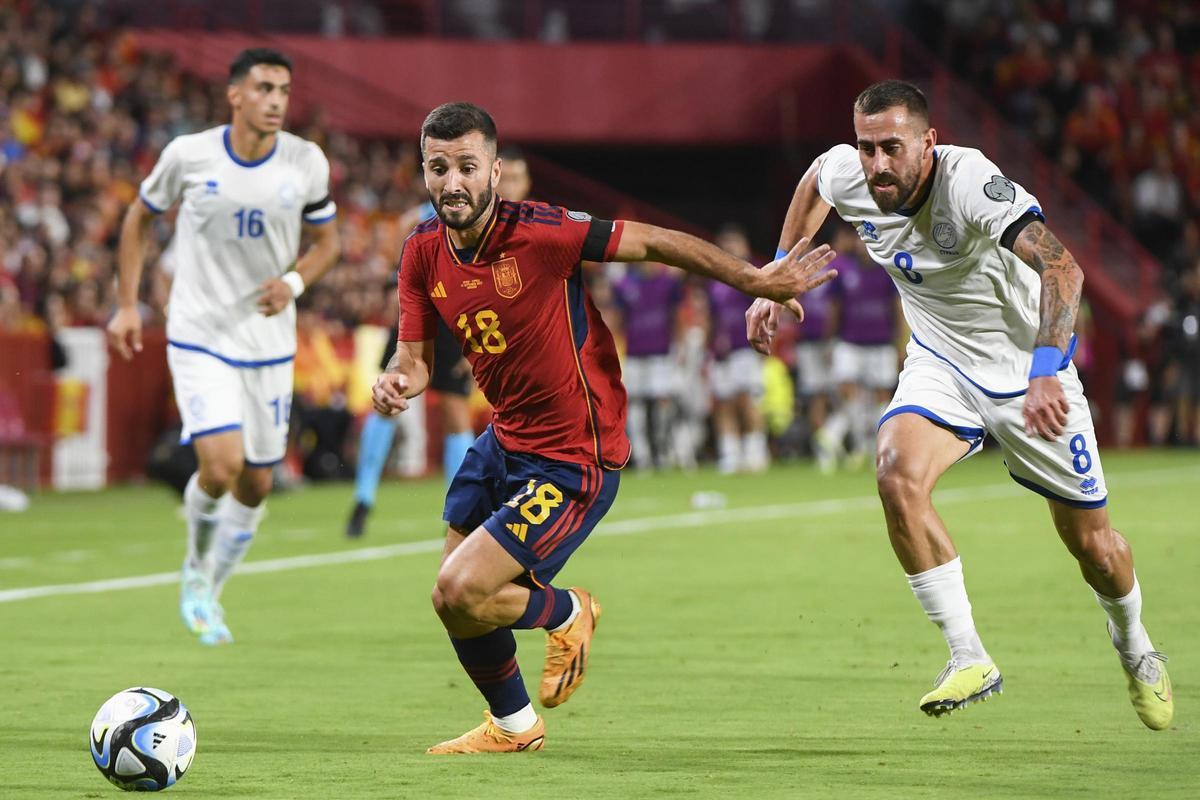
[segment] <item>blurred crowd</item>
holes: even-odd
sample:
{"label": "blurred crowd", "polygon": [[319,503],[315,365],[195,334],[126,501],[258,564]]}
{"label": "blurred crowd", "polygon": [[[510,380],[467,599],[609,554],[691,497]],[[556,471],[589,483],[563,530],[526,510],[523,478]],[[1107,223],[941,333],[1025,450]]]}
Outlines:
{"label": "blurred crowd", "polygon": [[1200,3],[1131,0],[1004,2],[991,0],[916,1],[905,19],[957,74],[965,77],[996,103],[1004,118],[1029,133],[1059,167],[1133,232],[1143,246],[1162,262],[1164,298],[1143,317],[1135,342],[1129,344],[1117,394],[1120,401],[1118,437],[1125,444],[1134,438],[1135,405],[1149,406],[1146,438],[1152,443],[1200,444],[1200,189]]}
{"label": "blurred crowd", "polygon": [[[1010,120],[1029,129],[1067,171],[1133,229],[1166,266],[1166,299],[1149,311],[1127,353],[1120,394],[1120,437],[1131,442],[1138,404],[1149,406],[1149,440],[1195,442],[1200,420],[1200,113],[1200,61],[1197,16],[1186,4],[1166,5],[1168,25],[1150,24],[1123,3],[988,4],[982,0],[957,0],[943,5],[915,3],[919,19],[939,21],[941,55],[994,96]],[[163,146],[175,136],[204,129],[227,119],[224,85],[195,79],[175,68],[169,57],[139,51],[128,34],[108,28],[94,5],[82,4],[68,15],[44,4],[0,7],[0,332],[104,325],[115,302],[115,247],[122,215]],[[714,458],[723,471],[762,469],[770,457],[815,454],[824,468],[864,462],[880,407],[894,386],[902,324],[886,274],[871,268],[853,231],[834,227],[828,232],[843,259],[840,280],[807,301],[808,320],[786,331],[786,343],[768,360],[751,353],[741,318],[749,299],[645,265],[600,265],[587,272],[596,301],[625,344],[635,465],[647,469]],[[314,410],[306,447],[322,454],[328,471],[353,457],[348,431],[366,403],[354,380],[375,368],[361,353],[363,325],[387,329],[395,321],[394,291],[389,287],[404,236],[428,209],[415,142],[369,141],[332,131],[318,113],[293,129],[321,145],[328,157],[344,247],[341,265],[301,298],[296,408]],[[161,326],[170,285],[172,213],[157,220],[141,294],[146,324]],[[731,226],[720,234],[722,247],[749,257],[745,233]],[[1005,13],[974,14],[994,5]]]}

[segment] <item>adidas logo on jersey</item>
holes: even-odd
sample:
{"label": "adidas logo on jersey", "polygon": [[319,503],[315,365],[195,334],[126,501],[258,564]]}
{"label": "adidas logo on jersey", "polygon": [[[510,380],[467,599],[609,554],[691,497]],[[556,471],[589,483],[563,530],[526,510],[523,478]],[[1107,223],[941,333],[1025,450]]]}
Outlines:
{"label": "adidas logo on jersey", "polygon": [[507,523],[506,528],[517,537],[519,541],[524,542],[526,538],[528,530],[528,525],[523,523]]}
{"label": "adidas logo on jersey", "polygon": [[443,283],[439,280],[429,295],[436,299],[442,299],[447,298],[447,293]]}

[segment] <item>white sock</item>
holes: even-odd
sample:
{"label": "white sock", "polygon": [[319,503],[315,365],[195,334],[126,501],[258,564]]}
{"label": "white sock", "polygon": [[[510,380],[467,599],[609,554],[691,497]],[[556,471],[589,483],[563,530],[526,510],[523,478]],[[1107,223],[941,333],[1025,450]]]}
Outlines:
{"label": "white sock", "polygon": [[1142,603],[1140,586],[1135,575],[1132,590],[1122,598],[1110,598],[1095,592],[1096,599],[1107,614],[1113,626],[1116,638],[1114,644],[1123,655],[1138,656],[1154,649],[1140,618]]}
{"label": "white sock", "polygon": [[509,733],[522,733],[532,728],[537,723],[537,715],[532,707],[531,703],[527,703],[524,707],[512,714],[501,717],[493,715],[493,722],[499,727]]}
{"label": "white sock", "polygon": [[745,468],[754,471],[766,469],[769,465],[770,458],[765,431],[755,431],[742,435],[742,448]]}
{"label": "white sock", "polygon": [[976,631],[971,612],[971,606],[966,592],[960,556],[951,561],[915,575],[907,575],[908,580],[913,592],[930,620],[939,626],[950,649],[952,658],[960,667],[975,664],[987,664],[991,661]]}
{"label": "white sock", "polygon": [[199,486],[198,473],[193,473],[184,491],[184,503],[188,534],[187,541],[187,558],[189,566],[195,569],[202,568],[212,540],[212,533],[219,520],[217,512],[221,499],[212,497]]}
{"label": "white sock", "polygon": [[717,441],[718,449],[718,470],[724,473],[736,472],[741,467],[740,438],[735,434],[720,434]]}
{"label": "white sock", "polygon": [[648,416],[645,401],[640,398],[630,400],[627,417],[627,425],[632,447],[633,459],[637,469],[649,469],[652,465],[652,455],[648,427]]}
{"label": "white sock", "polygon": [[569,626],[576,618],[580,612],[581,608],[581,604],[578,598],[574,592],[567,590],[572,602],[572,609],[565,621],[558,626],[548,630],[555,632],[562,630]]}
{"label": "white sock", "polygon": [[224,584],[236,567],[243,559],[250,546],[265,509],[265,503],[254,508],[244,505],[231,496],[221,515],[217,531],[215,546],[210,549],[211,572],[213,581],[213,600],[219,599]]}

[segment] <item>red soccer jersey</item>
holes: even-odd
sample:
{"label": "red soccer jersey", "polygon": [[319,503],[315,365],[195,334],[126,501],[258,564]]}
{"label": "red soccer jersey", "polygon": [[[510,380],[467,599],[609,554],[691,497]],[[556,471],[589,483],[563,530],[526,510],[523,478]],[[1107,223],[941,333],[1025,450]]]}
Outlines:
{"label": "red soccer jersey", "polygon": [[541,203],[499,201],[470,262],[461,261],[442,222],[435,217],[419,225],[404,245],[399,272],[399,341],[433,340],[437,317],[441,317],[459,341],[482,391],[494,408],[493,428],[503,448],[569,462],[619,469],[628,461],[631,447],[625,432],[627,400],[614,341],[584,286],[579,262],[611,260],[621,237],[623,225]]}

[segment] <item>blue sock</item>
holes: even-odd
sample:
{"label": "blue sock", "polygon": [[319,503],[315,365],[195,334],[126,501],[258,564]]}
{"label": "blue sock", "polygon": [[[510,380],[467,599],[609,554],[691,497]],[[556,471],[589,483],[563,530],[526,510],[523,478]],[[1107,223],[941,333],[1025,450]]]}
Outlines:
{"label": "blue sock", "polygon": [[516,640],[509,628],[498,628],[483,636],[467,639],[450,638],[461,664],[487,702],[493,717],[507,716],[520,710],[530,703],[515,656],[516,652]]}
{"label": "blue sock", "polygon": [[509,627],[514,629],[555,628],[565,622],[574,607],[568,590],[548,586],[544,589],[535,589],[531,590],[528,606],[520,618]]}
{"label": "blue sock", "polygon": [[371,412],[363,426],[359,446],[359,456],[356,474],[355,499],[371,508],[374,504],[376,493],[385,462],[390,451],[397,425],[395,418],[388,418]]}
{"label": "blue sock", "polygon": [[469,432],[449,434],[444,439],[444,457],[443,461],[445,481],[449,485],[462,463],[470,447],[474,442],[476,437]]}

